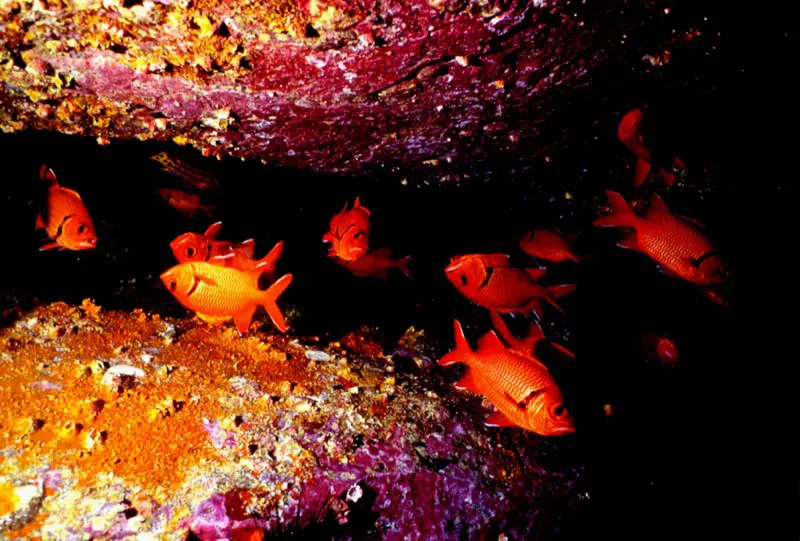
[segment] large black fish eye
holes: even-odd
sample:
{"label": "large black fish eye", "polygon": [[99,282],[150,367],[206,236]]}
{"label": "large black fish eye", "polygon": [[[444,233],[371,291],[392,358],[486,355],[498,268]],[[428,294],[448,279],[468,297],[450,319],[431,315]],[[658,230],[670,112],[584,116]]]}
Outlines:
{"label": "large black fish eye", "polygon": [[360,237],[363,233],[362,231],[359,231],[355,233],[353,238],[356,239]]}
{"label": "large black fish eye", "polygon": [[191,258],[192,257],[195,255],[195,248],[193,247],[188,247],[186,251],[187,256]]}
{"label": "large black fish eye", "polygon": [[567,413],[567,411],[564,405],[560,404],[553,408],[553,413],[556,418],[560,418],[564,417]]}
{"label": "large black fish eye", "polygon": [[177,287],[177,283],[176,280],[171,280],[169,283],[169,288],[170,292],[172,292],[176,291]]}
{"label": "large black fish eye", "polygon": [[463,274],[459,276],[461,283],[462,286],[466,286],[467,284],[467,279],[466,275],[463,275]]}
{"label": "large black fish eye", "polygon": [[82,234],[83,233],[85,232],[87,225],[84,223],[78,227],[77,231]]}

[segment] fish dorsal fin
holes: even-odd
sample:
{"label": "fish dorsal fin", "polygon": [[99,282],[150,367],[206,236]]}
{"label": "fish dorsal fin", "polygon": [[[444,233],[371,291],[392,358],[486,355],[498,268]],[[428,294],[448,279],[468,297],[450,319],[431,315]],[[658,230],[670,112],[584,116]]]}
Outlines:
{"label": "fish dorsal fin", "polygon": [[535,344],[530,343],[528,340],[522,340],[517,338],[513,335],[503,319],[497,312],[492,311],[490,314],[490,318],[494,327],[501,338],[510,348],[523,353],[531,353]]}
{"label": "fish dorsal fin", "polygon": [[517,425],[510,420],[506,415],[498,411],[488,415],[485,421],[485,425],[492,427],[513,427]]}
{"label": "fish dorsal fin", "polygon": [[537,281],[543,277],[547,272],[545,268],[526,268],[525,271],[530,277],[533,281]]}
{"label": "fish dorsal fin", "polygon": [[454,385],[457,389],[467,390],[475,393],[482,394],[478,387],[477,383],[473,376],[473,371],[470,369],[468,369],[461,379]]}
{"label": "fish dorsal fin", "polygon": [[462,326],[457,319],[454,322],[454,326],[455,342],[456,350],[463,351],[472,351],[468,341],[466,337]]}
{"label": "fish dorsal fin", "polygon": [[248,259],[253,259],[255,252],[255,240],[251,238],[234,245],[233,249],[240,250]]}
{"label": "fish dorsal fin", "polygon": [[57,185],[58,185],[58,181],[54,171],[45,164],[40,167],[39,175],[41,180]]}
{"label": "fish dorsal fin", "polygon": [[219,233],[222,227],[222,222],[218,221],[210,225],[203,235],[211,239],[215,239]]}
{"label": "fish dorsal fin", "polygon": [[210,264],[218,266],[229,266],[235,256],[235,255],[232,251],[224,254],[215,255],[206,261]]}
{"label": "fish dorsal fin", "polygon": [[82,201],[82,199],[79,193],[74,190],[60,186],[58,186],[61,191],[65,193],[67,193],[73,196],[80,201]]}
{"label": "fish dorsal fin", "polygon": [[354,204],[353,209],[357,209],[358,207],[360,209],[368,215],[372,215],[368,208],[365,207],[360,204],[360,198],[356,196]]}
{"label": "fish dorsal fin", "polygon": [[478,340],[478,351],[482,353],[487,353],[501,351],[505,351],[506,348],[503,342],[494,331],[489,331]]}
{"label": "fish dorsal fin", "polygon": [[651,201],[644,219],[651,220],[657,220],[671,217],[672,215],[661,197],[657,194],[653,194]]}
{"label": "fish dorsal fin", "polygon": [[506,254],[484,254],[482,257],[485,266],[490,267],[512,267],[511,257]]}

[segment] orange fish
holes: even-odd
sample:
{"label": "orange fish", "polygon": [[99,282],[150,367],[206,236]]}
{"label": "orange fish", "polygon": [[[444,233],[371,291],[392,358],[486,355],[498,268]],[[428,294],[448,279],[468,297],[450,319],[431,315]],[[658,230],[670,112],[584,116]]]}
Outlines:
{"label": "orange fish", "polygon": [[571,246],[571,242],[576,236],[566,236],[554,231],[540,229],[528,233],[520,240],[520,247],[524,252],[530,256],[557,263],[563,262],[569,260],[578,263],[581,259],[573,253]]}
{"label": "orange fish", "polygon": [[353,208],[347,211],[347,202],[342,211],[335,215],[331,220],[329,225],[330,229],[322,238],[323,242],[329,242],[333,245],[329,249],[328,256],[335,256],[345,261],[355,261],[365,256],[369,250],[370,230],[370,210],[360,204],[360,200],[357,196]]}
{"label": "orange fish", "polygon": [[171,206],[182,214],[191,218],[195,216],[198,211],[204,211],[210,218],[212,210],[216,207],[203,205],[200,202],[200,196],[195,194],[191,194],[175,189],[170,189],[166,188],[157,190],[157,194]]}
{"label": "orange fish", "polygon": [[217,262],[246,272],[259,264],[263,264],[263,272],[271,282],[276,278],[276,265],[283,252],[283,241],[278,242],[268,254],[260,260],[254,260],[255,244],[253,238],[235,244],[229,241],[221,241],[215,240],[222,226],[222,222],[215,222],[203,234],[188,232],[178,236],[169,244],[178,262],[199,261],[208,261],[219,256],[234,255],[229,258],[223,258]]}
{"label": "orange fish", "polygon": [[80,196],[76,191],[60,186],[53,170],[42,164],[40,171],[40,179],[48,184],[44,214],[39,213],[36,218],[35,225],[36,229],[44,229],[52,242],[47,242],[40,247],[41,251],[55,249],[81,250],[94,249],[97,243],[97,237],[93,223],[87,210]]}
{"label": "orange fish", "polygon": [[356,276],[376,276],[384,280],[388,278],[388,273],[391,268],[396,268],[405,274],[409,279],[413,278],[408,266],[412,258],[408,256],[395,260],[391,260],[391,250],[387,248],[380,248],[365,255],[354,261],[349,261],[339,258],[335,258],[336,263],[348,270]]}
{"label": "orange fish", "polygon": [[486,425],[499,427],[516,426],[546,436],[564,435],[575,432],[573,421],[565,405],[560,390],[545,365],[533,356],[505,346],[494,332],[490,331],[479,340],[477,352],[471,349],[459,322],[455,319],[455,349],[441,358],[438,365],[444,366],[456,363],[463,363],[469,368],[455,387],[484,395],[499,411],[488,415]]}
{"label": "orange fish", "polygon": [[650,356],[657,358],[662,365],[674,365],[679,360],[680,354],[675,342],[662,334],[652,332],[648,332],[643,335],[639,345],[639,349]]}
{"label": "orange fish", "polygon": [[[651,169],[652,153],[644,144],[640,130],[643,114],[640,108],[635,108],[624,115],[620,122],[618,129],[618,136],[621,142],[636,155],[636,161],[634,169],[634,188],[637,188],[647,177]],[[676,179],[675,174],[659,167],[659,174],[668,186],[672,186]],[[674,165],[682,169],[686,166],[679,157],[675,157],[674,161]]]}
{"label": "orange fish", "polygon": [[646,214],[644,218],[637,216],[620,193],[609,190],[605,190],[613,213],[594,220],[593,225],[603,227],[630,227],[634,231],[616,245],[621,247],[641,251],[657,262],[661,271],[668,275],[681,278],[697,284],[705,285],[725,282],[722,262],[708,239],[698,228],[699,222],[672,214],[658,195],[654,194]]}
{"label": "orange fish", "polygon": [[282,294],[291,282],[292,274],[285,274],[265,291],[258,289],[258,280],[264,269],[264,264],[259,264],[249,271],[241,271],[212,260],[207,262],[191,262],[181,263],[164,272],[160,278],[169,292],[185,307],[196,312],[200,318],[210,323],[219,323],[233,318],[238,331],[242,334],[247,332],[257,306],[263,306],[273,322],[283,333],[286,329],[284,318],[276,303],[277,298]]}
{"label": "orange fish", "polygon": [[[505,343],[511,348],[521,353],[529,355],[535,355],[536,349],[539,343],[546,340],[541,326],[535,322],[531,322],[529,331],[525,338],[520,339],[514,336],[498,312],[490,312],[490,318],[496,331]],[[575,359],[577,357],[569,350],[563,346],[554,342],[550,341],[550,346],[563,354]]]}
{"label": "orange fish", "polygon": [[535,283],[546,273],[544,269],[533,268],[523,269],[514,267],[509,256],[504,254],[470,254],[451,258],[450,265],[444,269],[447,277],[456,288],[470,300],[490,310],[506,313],[534,313],[540,321],[543,313],[542,299],[563,312],[554,300],[575,290],[575,285],[565,285],[545,287]]}
{"label": "orange fish", "polygon": [[185,183],[198,189],[214,189],[218,188],[219,182],[215,177],[199,169],[195,168],[176,158],[170,157],[167,152],[162,151],[149,158],[160,164],[162,170],[185,181]]}

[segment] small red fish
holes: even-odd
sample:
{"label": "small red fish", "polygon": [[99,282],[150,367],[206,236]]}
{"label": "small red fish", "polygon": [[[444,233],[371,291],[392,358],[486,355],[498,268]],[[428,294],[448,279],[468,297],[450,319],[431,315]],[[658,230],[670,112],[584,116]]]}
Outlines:
{"label": "small red fish", "polygon": [[578,263],[581,259],[572,252],[571,242],[575,236],[568,237],[554,231],[539,229],[528,233],[520,240],[520,247],[524,252],[530,256],[552,262],[557,263],[563,262],[569,260]]}
{"label": "small red fish", "polygon": [[[618,136],[621,142],[636,155],[636,161],[634,169],[634,188],[639,187],[647,177],[651,169],[652,153],[644,144],[640,130],[643,114],[640,108],[635,108],[624,115],[620,122],[618,129]],[[672,186],[676,179],[675,174],[662,168],[659,168],[659,174],[668,186]],[[682,169],[686,166],[679,157],[675,157],[674,161],[674,165]]]}
{"label": "small red fish", "polygon": [[347,202],[342,210],[332,218],[329,225],[330,229],[322,238],[323,242],[329,242],[333,245],[329,249],[328,256],[335,256],[345,261],[355,261],[366,255],[369,251],[370,229],[370,210],[360,204],[360,200],[357,196],[352,209],[347,210]]}
{"label": "small red fish", "polygon": [[672,214],[658,195],[654,194],[646,214],[643,218],[638,216],[619,193],[609,190],[605,190],[613,213],[594,220],[593,225],[603,227],[628,227],[633,229],[632,233],[616,245],[643,252],[658,263],[660,270],[668,275],[681,278],[697,284],[706,285],[725,282],[722,262],[708,238],[698,229],[699,222]]}
{"label": "small red fish", "polygon": [[204,211],[210,218],[212,210],[216,207],[200,204],[200,195],[186,193],[180,190],[166,188],[157,190],[157,194],[171,206],[182,214],[191,218],[195,216],[198,211]]}
{"label": "small red fish", "polygon": [[675,342],[662,334],[651,332],[646,332],[642,337],[639,346],[639,350],[656,359],[663,365],[675,365],[679,359],[680,354]]}
{"label": "small red fish", "polygon": [[[496,331],[502,339],[510,348],[527,355],[535,355],[537,345],[546,339],[541,326],[535,322],[531,322],[529,331],[525,338],[520,339],[514,336],[498,312],[490,312],[490,318]],[[577,357],[569,350],[563,346],[554,342],[550,341],[550,346],[563,354],[575,359]]]}
{"label": "small red fish", "polygon": [[477,351],[472,351],[459,322],[455,319],[455,349],[441,358],[438,365],[444,366],[456,363],[464,363],[469,369],[455,387],[484,395],[499,411],[487,416],[486,425],[499,427],[516,426],[546,436],[564,435],[575,432],[573,421],[565,405],[560,390],[545,365],[533,356],[505,346],[494,332],[490,331],[479,340]]}
{"label": "small red fish", "polygon": [[196,312],[199,317],[210,323],[219,323],[233,318],[238,331],[242,334],[247,332],[257,306],[262,305],[278,329],[285,333],[286,325],[282,314],[276,303],[277,298],[282,294],[291,282],[292,274],[286,274],[274,283],[265,291],[259,290],[258,281],[263,271],[263,263],[248,271],[242,271],[211,260],[207,262],[193,262],[181,263],[164,272],[160,277],[167,290],[185,307]]}
{"label": "small red fish", "polygon": [[188,232],[178,236],[169,244],[178,262],[199,261],[208,261],[217,257],[232,254],[232,257],[225,257],[215,261],[240,270],[247,271],[260,264],[268,280],[273,281],[276,277],[276,265],[283,252],[283,241],[278,242],[268,254],[260,260],[254,260],[255,242],[251,239],[237,243],[215,240],[222,226],[222,222],[215,222],[203,234]]}
{"label": "small red fish", "polygon": [[504,254],[471,254],[453,257],[449,266],[444,269],[447,277],[456,288],[470,300],[490,310],[505,313],[534,313],[540,321],[543,314],[542,299],[559,310],[563,311],[554,300],[574,291],[575,285],[565,285],[545,287],[535,283],[545,274],[546,270],[535,268],[521,269],[512,265],[510,257]]}
{"label": "small red fish", "polygon": [[83,250],[94,249],[97,243],[97,237],[93,223],[87,210],[80,196],[76,191],[60,186],[54,171],[43,164],[40,169],[40,179],[48,183],[45,207],[44,211],[36,216],[35,225],[36,229],[44,229],[51,241],[45,243],[40,247],[41,251],[53,249]]}
{"label": "small red fish", "polygon": [[349,261],[339,258],[335,258],[335,262],[357,276],[376,276],[384,280],[388,278],[388,273],[391,268],[396,268],[405,274],[409,279],[413,278],[408,266],[412,258],[408,256],[395,260],[391,260],[391,250],[387,248],[380,248],[368,253],[354,261]]}

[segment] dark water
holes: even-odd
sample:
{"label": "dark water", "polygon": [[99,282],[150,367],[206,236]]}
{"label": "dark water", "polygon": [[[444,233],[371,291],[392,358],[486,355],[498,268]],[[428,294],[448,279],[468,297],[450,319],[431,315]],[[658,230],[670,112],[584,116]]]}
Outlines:
{"label": "dark water", "polygon": [[[278,268],[296,277],[281,302],[300,311],[291,324],[299,335],[318,334],[332,341],[364,324],[375,328],[389,348],[410,324],[422,329],[444,350],[452,345],[452,318],[465,320],[472,341],[490,327],[487,313],[469,304],[446,280],[442,271],[453,253],[506,252],[524,262],[516,243],[523,231],[549,225],[582,234],[577,249],[594,257],[580,266],[552,267],[547,283],[578,283],[578,292],[563,299],[564,315],[548,311],[546,333],[565,337],[579,359],[552,367],[579,425],[574,445],[586,466],[592,489],[590,502],[574,523],[564,526],[564,537],[595,539],[603,535],[641,539],[751,531],[763,539],[780,539],[792,533],[787,512],[797,508],[796,434],[794,367],[796,360],[793,250],[797,205],[793,156],[796,137],[780,136],[776,124],[791,134],[797,127],[790,86],[779,84],[784,29],[755,15],[751,19],[713,21],[729,35],[716,41],[722,52],[715,57],[690,48],[658,77],[610,69],[598,76],[594,85],[575,94],[560,114],[569,143],[553,150],[550,163],[538,161],[530,180],[423,187],[275,169],[232,160],[207,162],[191,151],[169,145],[168,151],[219,174],[224,186],[216,201],[225,239],[255,238],[258,257],[283,238],[286,248]],[[89,296],[106,308],[145,308],[180,317],[186,314],[161,287],[157,276],[174,263],[167,243],[182,231],[203,231],[210,221],[204,217],[186,220],[152,193],[176,182],[146,157],[165,147],[126,141],[99,148],[92,140],[39,133],[0,136],[4,167],[0,189],[0,226],[5,235],[0,308],[61,300],[76,303]],[[730,308],[710,303],[694,286],[660,275],[646,257],[614,248],[614,232],[594,230],[589,226],[606,187],[632,197],[629,153],[614,137],[619,116],[633,105],[648,105],[649,134],[666,159],[675,152],[688,163],[689,176],[665,197],[670,209],[702,220],[733,273]],[[325,257],[327,248],[320,240],[331,216],[356,195],[372,210],[373,245],[391,247],[396,256],[413,255],[414,282],[397,273],[388,281],[352,277]],[[81,193],[99,232],[98,250],[79,253],[38,252],[32,198],[39,164],[51,164],[63,183]],[[648,331],[669,333],[682,352],[679,366],[669,369],[650,362],[634,348],[639,336]],[[616,414],[607,419],[601,406],[611,403]]]}

